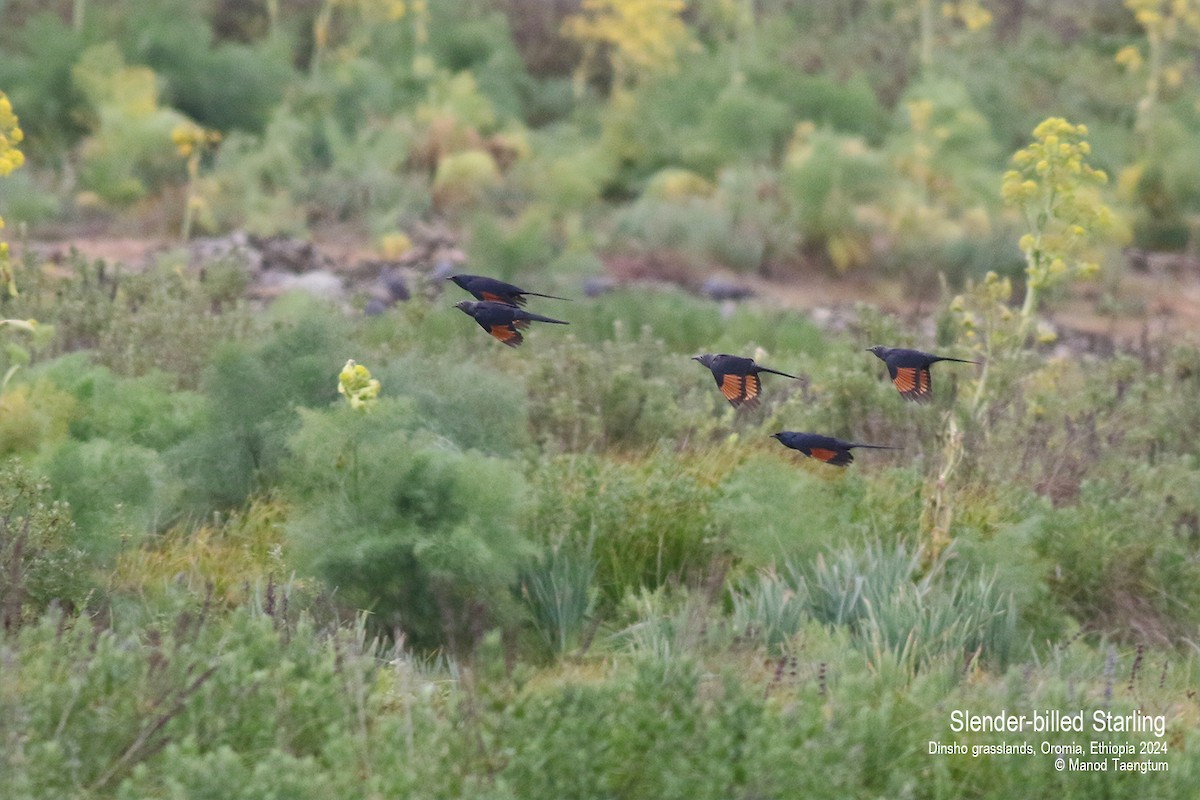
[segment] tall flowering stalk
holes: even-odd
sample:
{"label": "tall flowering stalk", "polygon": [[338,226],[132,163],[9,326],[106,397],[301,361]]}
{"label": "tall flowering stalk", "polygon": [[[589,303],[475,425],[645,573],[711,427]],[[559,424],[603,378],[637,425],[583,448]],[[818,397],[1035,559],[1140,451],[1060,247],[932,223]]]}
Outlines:
{"label": "tall flowering stalk", "polygon": [[1140,72],[1144,65],[1146,73],[1145,93],[1138,104],[1138,125],[1145,130],[1149,125],[1149,116],[1157,105],[1164,89],[1180,86],[1184,81],[1192,59],[1183,58],[1168,63],[1169,50],[1175,43],[1200,33],[1200,0],[1125,0],[1125,5],[1134,15],[1135,19],[1146,35],[1146,51],[1144,59],[1141,49],[1133,45],[1122,48],[1116,55],[1117,62],[1132,72]]}
{"label": "tall flowering stalk", "polygon": [[[24,155],[19,146],[24,137],[18,119],[6,94],[0,90],[0,177],[5,177],[24,164]],[[17,296],[18,292],[11,264],[8,244],[0,238],[0,299]],[[37,333],[37,323],[33,320],[0,319],[0,329],[13,329],[33,333]],[[18,367],[14,363],[0,379],[0,391],[5,387]],[[0,229],[4,228],[4,220],[0,216]]]}
{"label": "tall flowering stalk", "polygon": [[[1026,229],[1018,243],[1026,262],[1025,296],[1018,312],[1008,305],[1013,293],[1012,282],[993,273],[951,302],[950,311],[957,316],[965,339],[973,345],[983,364],[963,420],[967,424],[980,422],[988,409],[989,382],[1011,373],[1011,363],[1021,355],[1036,317],[1039,302],[1045,291],[1068,280],[1090,276],[1099,269],[1093,257],[1093,247],[1113,225],[1112,212],[1103,202],[1098,189],[1107,182],[1106,174],[1086,163],[1091,153],[1086,127],[1052,116],[1034,128],[1032,142],[1012,156],[1012,168],[1002,176],[1001,194],[1005,203],[1019,210]],[[923,521],[931,553],[939,553],[950,543],[950,528],[956,512],[952,482],[965,453],[964,430],[956,413],[947,414],[941,468],[926,494]]]}
{"label": "tall flowering stalk", "polygon": [[682,16],[687,6],[686,0],[582,0],[582,13],[567,17],[563,25],[563,34],[582,43],[584,47],[584,59],[576,78],[576,91],[581,92],[583,80],[599,49],[607,49],[613,72],[613,91],[619,93],[644,75],[673,70],[677,67],[678,54],[692,39]]}
{"label": "tall flowering stalk", "polygon": [[1063,118],[1051,117],[1039,124],[1033,131],[1034,140],[1012,157],[1013,168],[1004,174],[1000,191],[1004,202],[1020,211],[1027,230],[1018,243],[1026,261],[1026,292],[1020,312],[1020,333],[1026,333],[1036,313],[1040,298],[1045,290],[1072,277],[1090,277],[1098,271],[1098,264],[1090,258],[1092,243],[1113,227],[1113,215],[1097,190],[1107,182],[1107,175],[1086,162],[1091,152],[1086,125],[1073,125]]}
{"label": "tall flowering stalk", "polygon": [[[25,136],[19,126],[19,121],[6,94],[0,90],[0,177],[6,176],[24,164],[24,156],[19,146]],[[17,296],[17,289],[11,267],[7,241],[0,240],[0,295]],[[0,229],[4,228],[4,220],[0,216]]]}
{"label": "tall flowering stalk", "polygon": [[218,131],[206,129],[194,123],[188,122],[176,127],[172,132],[172,140],[176,147],[179,155],[185,160],[187,172],[186,204],[181,229],[181,239],[186,242],[189,238],[196,213],[205,209],[205,202],[198,192],[199,175],[202,156],[208,150],[215,148],[221,140],[221,135]]}

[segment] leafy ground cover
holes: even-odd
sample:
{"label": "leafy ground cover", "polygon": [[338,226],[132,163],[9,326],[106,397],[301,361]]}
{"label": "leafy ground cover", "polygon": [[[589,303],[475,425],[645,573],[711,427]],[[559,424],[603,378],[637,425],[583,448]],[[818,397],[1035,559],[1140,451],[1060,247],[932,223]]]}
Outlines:
{"label": "leafy ground cover", "polygon": [[[0,747],[4,797],[163,797],[1197,797],[1197,640],[1200,617],[1200,345],[1181,289],[1177,327],[1111,339],[1105,352],[1054,338],[1065,309],[1126,327],[1146,316],[1112,287],[1166,279],[1127,274],[1124,244],[1187,269],[1195,244],[1193,4],[862,4],[420,2],[1,5],[0,203],[8,237],[86,229],[169,238],[238,228],[266,234],[340,232],[373,256],[434,276],[439,260],[574,299],[530,304],[572,324],[531,328],[521,349],[504,348],[453,307],[458,289],[432,280],[379,316],[297,292],[264,303],[237,262],[167,248],[138,264],[23,246],[0,254]],[[866,346],[916,346],[984,363],[936,366],[933,403],[904,403]],[[767,376],[760,408],[734,411],[690,355],[740,352],[800,377]],[[954,710],[1084,713],[1084,731],[1007,734],[950,729]],[[1093,743],[1163,746],[1123,760],[1168,766],[1166,773],[1060,771],[1042,746]],[[865,453],[843,471],[782,448],[770,435],[788,428],[904,447]],[[888,302],[840,310],[836,326],[785,298],[818,283],[871,287]],[[761,296],[730,306],[688,292],[712,273],[749,276]],[[990,745],[1028,740],[1035,754],[933,754],[930,742]],[[1163,731],[1095,729],[1093,713],[1162,719]],[[582,278],[604,274],[622,280],[594,298],[576,291]],[[418,256],[436,229],[440,256]]]}

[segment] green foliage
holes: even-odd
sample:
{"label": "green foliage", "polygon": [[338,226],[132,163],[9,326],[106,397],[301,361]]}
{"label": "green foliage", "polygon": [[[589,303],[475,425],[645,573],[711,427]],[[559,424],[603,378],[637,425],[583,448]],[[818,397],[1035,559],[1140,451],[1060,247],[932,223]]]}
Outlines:
{"label": "green foliage", "polygon": [[518,275],[531,269],[544,268],[556,254],[556,242],[548,211],[532,206],[528,211],[512,221],[500,219],[488,214],[475,216],[471,230],[468,254],[470,263],[488,265],[487,273],[503,280],[515,280]]}
{"label": "green foliage", "polygon": [[428,356],[414,355],[401,358],[377,372],[385,386],[387,396],[412,398],[420,427],[447,439],[463,450],[475,450],[492,455],[510,455],[527,447],[530,441],[526,391],[519,378],[475,362],[448,363],[435,370],[429,369]]}
{"label": "green foliage", "polygon": [[16,459],[0,464],[0,572],[5,578],[0,584],[0,613],[3,632],[12,631],[33,620],[53,604],[72,611],[82,608],[94,583],[88,568],[89,555],[67,505],[52,499],[50,486],[40,480]]}
{"label": "green foliage", "polygon": [[549,546],[522,571],[521,583],[522,597],[529,607],[539,633],[552,652],[561,655],[583,643],[581,639],[587,621],[594,608],[596,593],[593,583],[596,567],[590,545],[583,547],[573,541]]}
{"label": "green foliage", "polygon": [[116,44],[89,46],[71,72],[75,83],[94,111],[93,134],[83,143],[81,181],[85,190],[92,192],[95,201],[120,207],[141,199],[152,186],[180,170],[170,133],[187,118],[173,109],[159,107],[159,94],[154,72],[146,67],[128,66]]}
{"label": "green foliage", "polygon": [[790,143],[784,165],[782,182],[806,247],[825,254],[835,269],[844,270],[864,263],[870,258],[869,241],[872,226],[859,212],[859,207],[879,198],[885,192],[887,173],[884,159],[860,138],[841,135],[829,129],[818,129],[810,123],[801,123]]}
{"label": "green foliage", "polygon": [[531,476],[531,505],[526,522],[530,536],[538,541],[590,551],[596,563],[595,580],[606,608],[614,607],[626,595],[644,588],[652,590],[667,583],[698,578],[725,546],[711,508],[717,495],[710,473],[723,471],[722,465],[692,465],[681,472],[680,465],[661,453],[641,463],[629,464],[589,455],[565,455],[549,459],[536,467]]}
{"label": "green foliage", "polygon": [[734,592],[734,623],[739,633],[777,649],[797,633],[806,617],[832,626],[847,627],[871,664],[894,666],[911,675],[950,654],[968,661],[980,657],[1001,668],[1025,653],[1014,597],[998,589],[995,577],[986,574],[948,573],[944,559],[926,567],[924,553],[901,545],[889,551],[876,542],[859,549],[845,547],[806,564],[787,562],[782,576],[766,571]]}
{"label": "green foliage", "polygon": [[168,454],[175,469],[188,476],[184,504],[196,510],[231,507],[241,503],[253,490],[271,484],[276,478],[287,453],[287,439],[301,424],[295,408],[324,406],[336,400],[336,371],[345,358],[341,335],[342,323],[317,301],[297,296],[289,308],[283,303],[272,309],[273,331],[255,345],[241,343],[225,345],[215,355],[201,385],[206,401],[203,424]]}
{"label": "green foliage", "polygon": [[110,559],[127,538],[135,539],[143,532],[158,529],[168,522],[177,505],[179,487],[159,453],[144,447],[95,437],[87,442],[68,442],[57,448],[46,458],[46,469],[59,494],[70,504],[76,523],[91,537],[93,558]]}
{"label": "green foliage", "polygon": [[124,442],[162,452],[183,440],[199,425],[203,401],[200,395],[191,391],[173,391],[173,379],[168,373],[154,372],[136,377],[120,377],[107,368],[93,363],[87,355],[77,353],[55,359],[39,367],[33,374],[67,393],[74,401],[69,423],[71,438],[86,441],[97,438]]}
{"label": "green foliage", "polygon": [[290,439],[289,484],[300,510],[288,524],[288,536],[306,570],[318,576],[347,603],[371,610],[374,627],[387,632],[400,631],[419,648],[470,649],[487,628],[514,624],[515,606],[508,592],[529,550],[517,527],[517,505],[522,483],[514,461],[459,450],[443,440],[413,429],[419,421],[411,402],[384,398],[370,414],[358,414],[346,407],[302,413],[302,425]]}
{"label": "green foliage", "polygon": [[272,108],[281,101],[286,84],[295,77],[281,42],[250,45],[234,42],[213,43],[213,32],[200,7],[183,0],[167,0],[160,2],[134,5],[125,23],[127,38],[123,48],[130,58],[153,69],[164,83],[164,101],[205,127],[224,131],[239,129],[255,132],[261,131],[267,122]]}
{"label": "green foliage", "polygon": [[1119,487],[1101,479],[1083,483],[1078,505],[1058,509],[1044,517],[1036,538],[1037,549],[1047,559],[1048,585],[1065,610],[1087,629],[1102,631],[1126,631],[1139,640],[1171,638],[1175,630],[1190,625],[1190,609],[1195,607],[1196,542],[1187,533],[1195,514],[1189,499],[1196,479],[1190,460],[1134,472],[1133,486]]}
{"label": "green foliage", "polygon": [[171,376],[172,385],[194,388],[216,347],[249,331],[249,312],[238,300],[245,285],[245,276],[236,265],[215,262],[198,272],[179,266],[170,257],[138,274],[102,260],[91,262],[74,251],[68,259],[66,275],[48,273],[28,257],[17,272],[22,291],[7,313],[38,320],[40,325],[53,334],[47,343],[35,343],[34,357],[54,356],[81,350],[93,350],[95,361],[125,376],[139,376],[161,371]]}
{"label": "green foliage", "polygon": [[[841,537],[846,535],[853,502],[860,498],[845,492],[845,482],[825,480],[820,476],[783,462],[778,456],[755,453],[734,470],[722,484],[722,494],[717,510],[729,534],[729,544],[733,553],[751,566],[765,566],[790,556],[806,558],[815,556],[834,530]],[[796,509],[806,509],[802,515],[797,515]]]}
{"label": "green foliage", "polygon": [[[570,339],[548,348],[547,358],[535,364],[528,378],[530,425],[535,440],[551,450],[581,451],[598,448],[652,446],[666,437],[684,438],[703,425],[703,420],[689,420],[681,416],[676,377],[683,369],[665,367],[662,347],[644,338],[639,342],[612,342],[590,345]],[[598,384],[591,379],[599,371],[606,373],[606,379]]]}
{"label": "green foliage", "polygon": [[33,15],[16,35],[5,36],[2,45],[6,56],[0,64],[0,84],[10,96],[15,108],[19,111],[32,158],[48,161],[56,160],[86,132],[80,116],[86,102],[72,80],[72,69],[79,59],[85,47],[85,38],[68,26],[55,14],[46,12]]}

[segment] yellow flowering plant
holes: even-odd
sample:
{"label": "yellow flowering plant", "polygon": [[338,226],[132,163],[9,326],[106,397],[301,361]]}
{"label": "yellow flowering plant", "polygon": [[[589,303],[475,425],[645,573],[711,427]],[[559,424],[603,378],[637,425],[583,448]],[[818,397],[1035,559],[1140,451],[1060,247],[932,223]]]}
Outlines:
{"label": "yellow flowering plant", "polygon": [[677,67],[678,53],[691,42],[691,34],[681,16],[688,6],[685,0],[582,0],[582,13],[571,15],[563,23],[563,34],[584,44],[584,58],[576,77],[576,88],[578,93],[597,51],[607,49],[612,66],[614,91],[619,92],[645,75],[674,71]]}
{"label": "yellow flowering plant", "polygon": [[339,374],[338,387],[339,394],[346,398],[352,408],[361,411],[369,411],[377,401],[381,386],[379,380],[372,377],[370,372],[365,366],[356,363],[353,359],[349,359]]}
{"label": "yellow flowering plant", "polygon": [[[5,177],[24,164],[24,155],[19,146],[24,137],[10,100],[4,92],[0,91],[0,177]],[[18,292],[11,263],[8,243],[0,238],[0,298],[17,296]],[[20,330],[30,333],[38,333],[36,320],[0,319],[0,329]],[[13,364],[0,379],[0,391],[5,387],[18,367]],[[4,228],[4,220],[0,216],[0,229]]]}
{"label": "yellow flowering plant", "polygon": [[206,151],[216,148],[222,137],[218,131],[206,129],[190,120],[178,125],[172,130],[171,138],[179,156],[185,160],[187,173],[186,203],[181,228],[181,239],[185,242],[189,239],[196,213],[207,210],[206,202],[197,190],[199,182],[201,159]]}
{"label": "yellow flowering plant", "polygon": [[[5,93],[0,90],[0,177],[6,176],[24,164],[24,155],[19,147],[24,137],[10,101]],[[0,240],[0,295],[17,296],[17,289],[11,267],[7,241]],[[4,220],[0,216],[0,229],[4,228]]]}
{"label": "yellow flowering plant", "polygon": [[1026,261],[1026,293],[1020,313],[1022,332],[1027,329],[1035,314],[1040,297],[1046,289],[1071,277],[1090,277],[1099,270],[1092,249],[1093,242],[1113,229],[1113,214],[1100,195],[1099,188],[1107,182],[1107,174],[1086,163],[1092,149],[1086,139],[1088,131],[1085,125],[1075,125],[1062,118],[1050,117],[1033,130],[1034,141],[1011,157],[1013,168],[1003,175],[1001,189],[1002,201],[1020,211],[1026,230],[1018,242]]}
{"label": "yellow flowering plant", "polygon": [[1124,4],[1133,14],[1136,21],[1146,34],[1146,52],[1144,57],[1140,48],[1131,44],[1116,52],[1115,61],[1132,73],[1139,73],[1145,66],[1146,72],[1145,94],[1138,103],[1138,122],[1140,127],[1148,127],[1147,117],[1157,103],[1164,88],[1176,88],[1183,83],[1184,74],[1195,59],[1185,56],[1168,64],[1169,49],[1190,34],[1194,44],[1200,33],[1200,0],[1125,0]]}

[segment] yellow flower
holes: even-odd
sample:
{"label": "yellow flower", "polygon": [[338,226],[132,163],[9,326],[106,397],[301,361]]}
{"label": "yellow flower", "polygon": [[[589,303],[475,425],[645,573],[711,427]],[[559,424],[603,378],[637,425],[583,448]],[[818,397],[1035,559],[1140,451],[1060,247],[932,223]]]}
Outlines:
{"label": "yellow flower", "polygon": [[19,121],[14,112],[10,101],[5,93],[0,92],[0,176],[5,176],[24,164],[24,156],[19,147],[24,137],[23,132],[19,126]]}
{"label": "yellow flower", "polygon": [[1143,65],[1143,59],[1140,51],[1137,47],[1130,45],[1120,49],[1114,57],[1117,64],[1123,66],[1131,72],[1136,71]]}
{"label": "yellow flower", "polygon": [[358,364],[351,358],[346,363],[339,374],[338,393],[346,397],[352,408],[356,410],[369,410],[376,400],[381,387],[379,381],[371,377],[369,370],[364,366]]}
{"label": "yellow flower", "polygon": [[412,243],[410,238],[403,232],[391,232],[380,237],[379,248],[384,257],[392,260],[400,258],[412,248]]}

